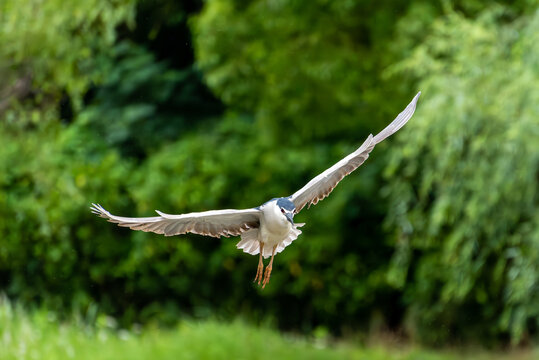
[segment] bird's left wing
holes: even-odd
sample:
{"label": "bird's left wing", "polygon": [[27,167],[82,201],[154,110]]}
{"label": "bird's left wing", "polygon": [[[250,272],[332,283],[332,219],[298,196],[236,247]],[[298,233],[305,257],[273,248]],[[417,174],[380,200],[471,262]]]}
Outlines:
{"label": "bird's left wing", "polygon": [[397,131],[406,124],[415,112],[416,104],[421,92],[419,92],[412,100],[408,106],[395,118],[395,120],[375,136],[371,134],[359,148],[310,181],[302,188],[296,192],[289,198],[295,205],[295,213],[299,213],[305,205],[317,204],[318,202],[328,196],[331,192],[344,177],[359,167],[368,157],[374,146]]}
{"label": "bird's left wing", "polygon": [[99,204],[92,204],[91,209],[93,213],[110,221],[124,227],[128,227],[134,230],[139,230],[161,234],[168,236],[184,234],[190,232],[196,234],[210,236],[218,238],[222,236],[226,237],[239,235],[245,231],[252,228],[258,228],[260,221],[260,210],[256,209],[249,209],[237,210],[233,209],[217,210],[190,213],[179,215],[171,215],[156,211],[160,215],[155,217],[147,217],[137,218],[123,217],[112,215]]}

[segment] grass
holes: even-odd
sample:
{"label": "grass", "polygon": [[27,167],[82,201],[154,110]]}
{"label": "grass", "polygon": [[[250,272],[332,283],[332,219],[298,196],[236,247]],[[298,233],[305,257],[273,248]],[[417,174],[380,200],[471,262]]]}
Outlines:
{"label": "grass", "polygon": [[0,359],[179,359],[355,359],[376,360],[381,359],[416,360],[514,359],[525,360],[539,357],[539,351],[528,351],[516,353],[498,354],[483,352],[440,351],[428,350],[410,346],[402,347],[389,347],[382,345],[371,346],[367,348],[345,342],[326,347],[323,342],[316,342],[303,338],[287,336],[270,329],[253,327],[239,321],[231,323],[220,323],[215,321],[193,322],[183,322],[175,328],[166,330],[153,327],[149,327],[136,331],[114,330],[114,321],[105,317],[99,319],[97,326],[89,327],[76,318],[69,323],[60,324],[52,314],[45,311],[36,311],[29,314],[0,299]]}

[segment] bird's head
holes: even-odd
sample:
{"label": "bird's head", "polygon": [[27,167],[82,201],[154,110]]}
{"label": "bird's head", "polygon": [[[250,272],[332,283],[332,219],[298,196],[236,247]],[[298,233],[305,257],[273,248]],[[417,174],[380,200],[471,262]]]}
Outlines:
{"label": "bird's head", "polygon": [[287,198],[279,198],[276,203],[276,204],[281,212],[292,225],[294,225],[293,216],[294,218],[295,212],[295,207],[294,203]]}

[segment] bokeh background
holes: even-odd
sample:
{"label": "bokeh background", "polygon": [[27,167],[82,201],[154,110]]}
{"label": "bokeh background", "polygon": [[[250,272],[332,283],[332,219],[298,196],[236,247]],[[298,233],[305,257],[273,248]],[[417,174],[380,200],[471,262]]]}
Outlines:
{"label": "bokeh background", "polygon": [[[6,306],[45,309],[61,319],[76,313],[90,323],[103,316],[124,329],[151,324],[172,325],[183,319],[242,319],[250,324],[270,324],[277,329],[298,334],[340,337],[384,332],[427,345],[474,343],[494,346],[534,344],[539,330],[539,219],[537,186],[539,177],[539,9],[537,0],[461,1],[396,0],[392,1],[252,0],[179,1],[175,0],[1,0],[0,11],[0,287]],[[415,116],[399,133],[377,146],[367,162],[338,186],[329,198],[297,216],[295,221],[307,223],[300,238],[276,257],[271,282],[263,291],[252,284],[258,259],[235,249],[236,239],[214,239],[193,235],[169,238],[115,227],[89,213],[89,203],[98,202],[117,215],[152,216],[154,208],[170,213],[256,206],[270,198],[291,194],[393,120],[420,89],[422,93]]]}

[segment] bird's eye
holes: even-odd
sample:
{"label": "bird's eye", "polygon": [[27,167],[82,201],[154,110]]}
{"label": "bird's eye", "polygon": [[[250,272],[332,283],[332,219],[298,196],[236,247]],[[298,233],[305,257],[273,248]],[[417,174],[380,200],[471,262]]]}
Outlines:
{"label": "bird's eye", "polygon": [[283,208],[282,209],[281,207],[281,211],[284,215],[285,211]]}

